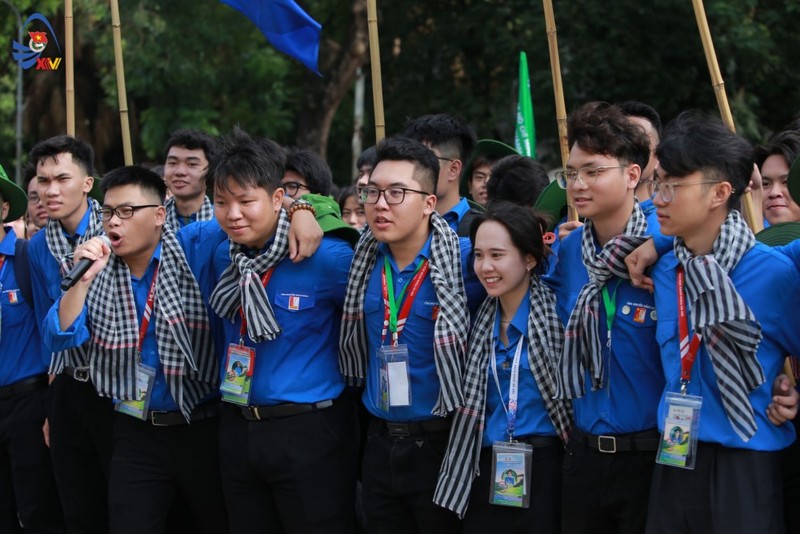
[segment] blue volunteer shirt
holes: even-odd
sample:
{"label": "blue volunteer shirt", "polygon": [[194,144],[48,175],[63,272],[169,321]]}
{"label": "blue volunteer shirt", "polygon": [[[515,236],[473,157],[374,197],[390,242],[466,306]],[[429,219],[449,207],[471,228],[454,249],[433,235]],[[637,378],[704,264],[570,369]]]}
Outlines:
{"label": "blue volunteer shirt", "polygon": [[[287,403],[310,403],[337,398],[344,388],[344,380],[339,370],[338,355],[338,341],[343,304],[353,250],[347,242],[333,237],[324,237],[315,254],[296,265],[287,257],[276,266],[266,288],[266,292],[276,319],[282,330],[281,334],[271,341],[255,343],[245,335],[244,345],[255,348],[256,352],[250,399],[250,405],[271,405]],[[235,321],[223,319],[224,338],[219,350],[221,359],[221,381],[224,377],[228,344],[239,344],[241,319],[238,313]],[[229,244],[227,239],[217,245],[212,256],[216,282],[230,263]],[[192,263],[205,261],[201,256],[192,254]]]}
{"label": "blue volunteer shirt", "polygon": [[776,249],[785,255],[793,261],[797,269],[800,270],[800,239],[796,239],[789,244],[781,247],[776,247]]}
{"label": "blue volunteer shirt", "polygon": [[[790,445],[796,439],[792,423],[775,426],[768,419],[765,412],[772,398],[772,385],[775,378],[782,373],[784,358],[790,354],[800,354],[800,315],[796,312],[800,297],[800,274],[794,264],[779,252],[759,243],[744,255],[728,276],[761,325],[763,337],[758,347],[757,355],[767,381],[749,394],[757,425],[757,433],[746,443],[733,430],[723,407],[714,369],[702,342],[693,367],[688,393],[703,396],[698,439],[728,447],[766,451],[777,451]],[[653,270],[652,277],[655,284],[655,299],[659,312],[657,335],[666,382],[665,392],[680,392],[680,358],[676,276],[678,261],[674,253],[670,252],[659,260]],[[658,425],[662,429],[666,412],[663,397],[659,406]],[[691,309],[688,300],[687,305],[691,326]]]}
{"label": "blue volunteer shirt", "polygon": [[[601,298],[598,330],[603,353],[605,375],[603,388],[592,392],[588,370],[584,376],[586,393],[582,397],[573,401],[576,425],[582,432],[596,435],[630,433],[653,429],[657,426],[656,413],[659,399],[664,386],[664,376],[659,364],[659,349],[655,338],[657,322],[661,314],[657,314],[653,296],[645,290],[633,287],[627,279],[612,277],[606,285],[610,295],[616,290],[616,312],[613,319],[611,348],[607,347],[608,341],[606,311]],[[557,311],[565,326],[582,288],[590,280],[580,254],[583,228],[572,233],[561,242],[555,273],[547,280],[557,295]]]}
{"label": "blue volunteer shirt", "polygon": [[647,198],[640,202],[639,205],[643,212],[645,216],[649,219],[655,213],[656,207],[653,202],[653,198]]}
{"label": "blue volunteer shirt", "polygon": [[[466,237],[459,236],[459,242],[462,261],[462,271],[470,316],[474,317],[476,313],[486,296],[486,292],[473,269],[472,245],[470,239]],[[471,208],[467,199],[462,197],[458,203],[450,210],[442,216],[453,231],[458,233],[458,226],[463,218]]]}
{"label": "blue volunteer shirt", "polygon": [[[485,430],[483,436],[482,447],[489,447],[496,441],[507,441],[507,418],[503,402],[508,407],[511,372],[517,345],[523,339],[520,357],[520,365],[515,437],[519,438],[531,436],[556,436],[556,431],[550,419],[538,386],[532,373],[528,358],[527,324],[530,311],[530,303],[527,292],[506,331],[509,343],[506,347],[499,338],[501,311],[498,306],[493,335],[493,342],[497,364],[496,368],[502,394],[502,402],[491,368],[487,368],[487,384]],[[489,366],[495,364],[489,355]]]}
{"label": "blue volunteer shirt", "polygon": [[[5,236],[0,243],[0,253],[5,259],[0,270],[0,313],[2,313],[2,330],[0,334],[0,386],[5,386],[30,377],[46,373],[49,362],[49,355],[42,344],[36,324],[33,303],[27,302],[17,282],[15,270],[15,245],[18,238],[11,228],[7,227]],[[27,264],[23,269],[28,270]]]}

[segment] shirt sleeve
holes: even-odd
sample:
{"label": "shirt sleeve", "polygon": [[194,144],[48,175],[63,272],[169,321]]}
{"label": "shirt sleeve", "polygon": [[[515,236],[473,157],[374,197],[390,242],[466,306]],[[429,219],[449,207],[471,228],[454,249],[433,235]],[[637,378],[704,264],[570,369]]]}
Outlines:
{"label": "shirt sleeve", "polygon": [[44,345],[52,352],[57,352],[82,345],[90,339],[90,335],[86,322],[86,318],[87,314],[85,305],[73,323],[66,330],[62,330],[59,318],[59,309],[61,300],[60,297],[50,309],[43,323],[43,331],[42,336]]}

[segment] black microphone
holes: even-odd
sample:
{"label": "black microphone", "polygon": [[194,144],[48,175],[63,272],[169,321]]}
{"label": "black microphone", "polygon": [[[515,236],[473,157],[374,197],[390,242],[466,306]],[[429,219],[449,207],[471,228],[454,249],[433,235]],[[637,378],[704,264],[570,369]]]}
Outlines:
{"label": "black microphone", "polygon": [[[95,261],[87,258],[83,258],[76,263],[66,277],[62,280],[61,287],[61,291],[67,291],[76,284],[89,269]],[[98,237],[100,237],[106,245],[111,246],[111,241],[105,234]]]}

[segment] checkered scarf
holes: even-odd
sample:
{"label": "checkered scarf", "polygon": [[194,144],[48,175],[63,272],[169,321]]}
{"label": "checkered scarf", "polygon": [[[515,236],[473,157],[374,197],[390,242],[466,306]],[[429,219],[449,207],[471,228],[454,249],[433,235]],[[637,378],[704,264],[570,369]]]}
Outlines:
{"label": "checkered scarf", "polygon": [[762,336],[761,327],[754,314],[738,293],[728,275],[736,266],[744,254],[755,245],[755,237],[738,212],[733,210],[728,215],[713,246],[712,253],[704,256],[694,256],[687,248],[682,238],[676,238],[674,246],[675,254],[685,271],[685,282],[688,301],[691,307],[692,327],[701,335],[716,374],[717,382],[728,418],[734,430],[746,442],[755,434],[757,428],[754,413],[747,394],[765,381],[763,370],[756,355]]}
{"label": "checkered scarf", "polygon": [[[166,221],[175,232],[177,232],[181,229],[180,218],[175,205],[175,197],[170,197],[164,204],[166,211]],[[206,221],[212,219],[214,216],[213,206],[208,198],[204,196],[202,205],[200,209],[197,213],[196,221]]]}
{"label": "checkered scarf", "polygon": [[[493,331],[497,314],[498,298],[488,297],[478,311],[470,337],[464,384],[465,404],[456,411],[450,434],[447,452],[443,461],[433,499],[437,505],[450,509],[462,518],[468,505],[472,482],[477,474],[485,422],[487,383],[487,368],[494,341]],[[531,277],[531,288],[529,292],[530,306],[527,329],[528,350],[527,355],[531,370],[545,404],[550,419],[560,437],[565,441],[570,425],[572,410],[569,402],[554,399],[556,392],[555,365],[563,347],[563,328],[556,311],[556,301],[553,293],[534,273]]]}
{"label": "checkered scarf", "polygon": [[267,251],[252,260],[245,254],[241,245],[230,241],[230,251],[231,263],[223,273],[210,299],[209,303],[219,316],[234,321],[243,307],[246,320],[247,333],[251,340],[257,343],[275,339],[282,331],[274,316],[274,313],[260,278],[267,270],[282,261],[288,254],[288,239],[290,223],[286,211],[282,209],[279,215],[275,236]]}
{"label": "checkered scarf", "polygon": [[[435,323],[433,346],[434,359],[440,385],[440,393],[432,413],[443,417],[463,404],[462,379],[465,346],[469,328],[469,317],[461,269],[461,258],[458,238],[441,216],[435,213],[431,217],[431,229],[432,233],[430,267],[429,275],[440,304],[440,311]],[[344,305],[340,339],[340,367],[343,375],[350,384],[360,384],[364,379],[368,358],[368,346],[364,313],[364,303],[369,278],[376,264],[378,241],[368,228],[362,235],[356,247],[350,270]]]}
{"label": "checkered scarf", "polygon": [[[187,263],[180,246],[172,230],[166,224],[162,230],[161,257],[156,280],[155,300],[150,321],[155,321],[155,331],[159,356],[169,391],[188,422],[193,407],[218,384],[218,367],[206,308],[197,283]],[[131,274],[124,261],[112,252],[108,266],[94,279],[87,296],[87,309],[92,331],[91,345],[88,350],[91,378],[99,394],[121,400],[132,400],[136,398],[136,368],[139,357],[137,349],[139,334],[139,325],[131,283]]]}
{"label": "checkered scarf", "polygon": [[596,252],[596,246],[592,222],[588,220],[584,227],[582,237],[582,260],[589,276],[589,282],[581,289],[576,304],[571,313],[565,331],[565,346],[562,358],[558,365],[559,397],[568,399],[581,397],[584,393],[584,376],[587,366],[591,375],[593,391],[603,388],[604,376],[603,351],[599,336],[600,298],[602,289],[613,276],[629,279],[628,270],[624,262],[625,258],[635,249],[647,240],[645,233],[647,229],[646,219],[639,205],[635,202],[633,211],[622,234],[615,237],[607,242],[599,253]]}
{"label": "checkered scarf", "polygon": [[[71,270],[73,266],[73,254],[76,246],[95,237],[104,234],[100,212],[101,208],[100,204],[92,198],[88,198],[88,209],[90,213],[87,228],[83,235],[77,236],[76,242],[71,244],[64,234],[63,228],[58,220],[50,219],[45,228],[46,241],[51,254],[60,267],[62,277],[66,276]],[[83,367],[88,365],[87,347],[83,345],[63,351],[53,353],[49,371],[50,374],[59,374],[67,364],[72,367]]]}

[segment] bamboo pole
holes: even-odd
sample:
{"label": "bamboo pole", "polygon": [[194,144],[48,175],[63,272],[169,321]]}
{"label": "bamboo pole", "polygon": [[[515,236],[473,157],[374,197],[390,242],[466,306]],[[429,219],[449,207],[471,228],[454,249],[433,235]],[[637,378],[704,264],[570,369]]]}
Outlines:
{"label": "bamboo pole", "polygon": [[[552,0],[543,0],[548,43],[554,94],[562,165],[565,169],[569,156],[569,150],[567,134],[567,116],[562,83],[556,26]],[[568,221],[578,221],[578,214],[574,207],[570,206],[568,212]]]}
{"label": "bamboo pole", "polygon": [[125,165],[132,165],[133,161],[126,92],[124,68],[121,37],[121,27],[118,3],[118,0],[110,0],[116,72],[118,95],[124,158]]}
{"label": "bamboo pole", "polygon": [[65,0],[65,61],[66,83],[65,95],[66,97],[66,123],[67,135],[75,137],[75,104],[74,81],[74,45],[73,22],[73,13],[72,0]]}
{"label": "bamboo pole", "polygon": [[376,134],[376,144],[385,138],[385,123],[383,102],[379,44],[377,12],[376,0],[368,0],[367,5],[368,19],[369,41],[373,96],[375,128]]}
{"label": "bamboo pole", "polygon": [[[729,104],[715,51],[702,0],[692,0],[694,10],[701,39],[711,78],[712,85],[723,122],[732,132],[736,131],[732,114]],[[763,221],[757,220],[751,194],[747,192],[741,197],[743,215],[748,225],[755,234],[763,229]]]}

